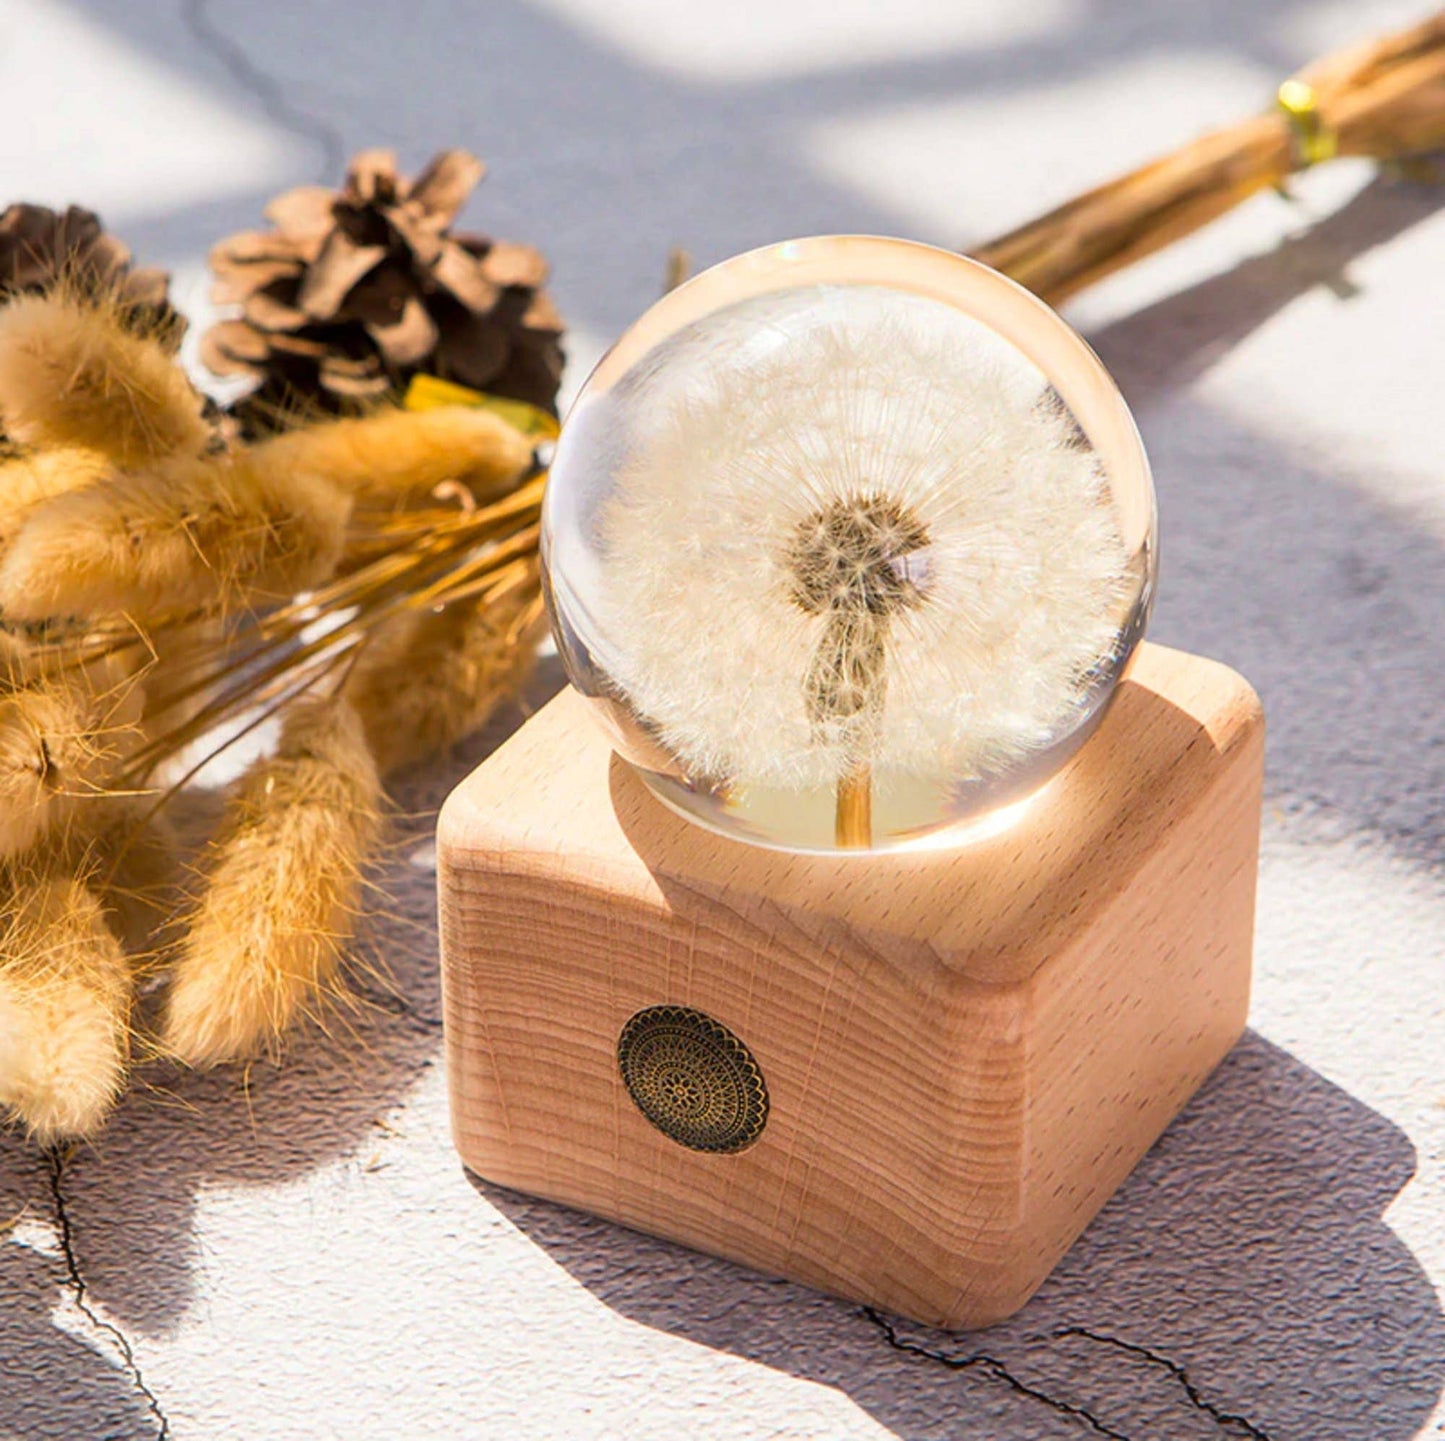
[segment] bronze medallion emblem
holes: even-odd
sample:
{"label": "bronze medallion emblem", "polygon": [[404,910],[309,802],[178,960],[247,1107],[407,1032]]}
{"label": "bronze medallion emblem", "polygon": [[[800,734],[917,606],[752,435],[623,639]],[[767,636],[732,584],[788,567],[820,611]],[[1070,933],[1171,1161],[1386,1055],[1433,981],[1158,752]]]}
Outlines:
{"label": "bronze medallion emblem", "polygon": [[769,1103],[764,1077],[747,1047],[726,1027],[697,1009],[666,1005],[647,1008],[633,1015],[620,1033],[617,1051],[619,1069],[631,1097],[649,1122],[670,1138],[690,1148],[715,1154],[742,1151],[759,1137],[766,1125]]}

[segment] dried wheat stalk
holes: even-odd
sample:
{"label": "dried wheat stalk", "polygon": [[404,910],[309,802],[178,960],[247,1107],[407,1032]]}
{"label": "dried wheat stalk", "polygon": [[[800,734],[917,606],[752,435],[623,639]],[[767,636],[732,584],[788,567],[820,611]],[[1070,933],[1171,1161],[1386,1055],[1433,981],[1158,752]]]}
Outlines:
{"label": "dried wheat stalk", "polygon": [[1403,31],[1348,48],[1310,66],[1282,88],[1279,108],[1207,135],[1124,176],[1100,186],[969,253],[1054,304],[1210,222],[1260,190],[1283,184],[1292,174],[1332,154],[1395,161],[1423,155],[1445,146],[1445,11]]}

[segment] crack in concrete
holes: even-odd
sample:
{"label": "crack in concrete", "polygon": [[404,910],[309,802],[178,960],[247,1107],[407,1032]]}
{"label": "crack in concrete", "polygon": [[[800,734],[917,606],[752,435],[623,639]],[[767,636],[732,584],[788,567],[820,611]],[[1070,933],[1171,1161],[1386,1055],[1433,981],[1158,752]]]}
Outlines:
{"label": "crack in concrete", "polygon": [[1222,1410],[1201,1393],[1182,1365],[1142,1345],[1076,1325],[1057,1329],[1053,1334],[1055,1339],[1077,1336],[1138,1356],[1166,1370],[1177,1380],[1196,1409],[1207,1415],[1226,1430],[1232,1429],[1252,1441],[1272,1441],[1268,1433],[1241,1415]]}
{"label": "crack in concrete", "polygon": [[[976,1370],[1002,1383],[1019,1394],[1035,1399],[1089,1426],[1097,1434],[1121,1441],[1130,1441],[1086,1408],[1070,1405],[1020,1380],[998,1359],[981,1352],[959,1357],[901,1337],[893,1324],[874,1307],[865,1307],[862,1312],[883,1334],[890,1347],[958,1371]],[[1075,1324],[1053,1330],[1050,1339],[1060,1340],[1077,1337],[1136,1356],[1165,1371],[1177,1381],[1196,1410],[1210,1419],[1224,1431],[1251,1441],[1273,1441],[1268,1432],[1239,1413],[1229,1412],[1207,1399],[1181,1364],[1142,1345]]]}
{"label": "crack in concrete", "polygon": [[891,1322],[874,1307],[863,1307],[863,1315],[880,1330],[889,1346],[902,1352],[935,1362],[955,1371],[975,1370],[1003,1384],[1019,1395],[1038,1401],[1055,1411],[1087,1425],[1093,1433],[1117,1441],[1132,1441],[1126,1434],[1114,1429],[1087,1409],[1058,1399],[1019,1379],[998,1359],[981,1352],[966,1356],[956,1356],[929,1348],[901,1337]]}
{"label": "crack in concrete", "polygon": [[214,57],[240,87],[250,92],[259,102],[264,113],[283,128],[316,143],[323,153],[319,181],[333,185],[344,166],[345,148],[340,132],[314,114],[301,109],[290,102],[282,85],[254,62],[244,49],[216,26],[208,11],[208,0],[185,0],[181,10],[183,23],[199,45]]}
{"label": "crack in concrete", "polygon": [[63,1187],[63,1158],[59,1151],[50,1151],[47,1155],[50,1188],[55,1211],[60,1247],[67,1274],[67,1280],[77,1308],[95,1329],[111,1338],[123,1360],[124,1366],[135,1388],[144,1399],[157,1424],[156,1441],[170,1441],[169,1421],[157,1397],[145,1381],[129,1341],[121,1329],[98,1314],[88,1300],[88,1288],[81,1272],[74,1244],[73,1231]]}

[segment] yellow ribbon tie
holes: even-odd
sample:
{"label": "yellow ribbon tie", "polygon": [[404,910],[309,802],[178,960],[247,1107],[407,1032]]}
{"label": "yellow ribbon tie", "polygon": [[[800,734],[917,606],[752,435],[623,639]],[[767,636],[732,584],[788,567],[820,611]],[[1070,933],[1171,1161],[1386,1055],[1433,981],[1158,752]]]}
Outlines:
{"label": "yellow ribbon tie", "polygon": [[1298,79],[1288,79],[1279,86],[1276,98],[1277,105],[1289,122],[1293,137],[1297,171],[1334,157],[1338,151],[1338,136],[1333,128],[1325,124],[1320,113],[1316,91],[1308,83]]}
{"label": "yellow ribbon tie", "polygon": [[485,409],[497,414],[524,434],[543,440],[556,440],[560,429],[557,419],[545,411],[523,402],[482,392],[428,374],[420,373],[412,377],[402,401],[403,409],[421,411],[447,406],[462,406]]}

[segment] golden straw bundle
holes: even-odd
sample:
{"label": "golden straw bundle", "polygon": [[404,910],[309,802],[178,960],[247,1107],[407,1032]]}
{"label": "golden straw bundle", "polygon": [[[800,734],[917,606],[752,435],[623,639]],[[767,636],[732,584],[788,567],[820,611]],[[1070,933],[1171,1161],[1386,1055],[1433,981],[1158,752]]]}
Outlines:
{"label": "golden straw bundle", "polygon": [[1445,146],[1445,15],[1444,11],[1404,31],[1352,47],[1317,62],[1280,87],[1277,108],[1206,136],[1126,175],[1098,187],[969,253],[1054,304],[1210,222],[1260,190],[1281,185],[1294,173],[1333,156],[1362,156],[1386,162],[1421,156]]}

